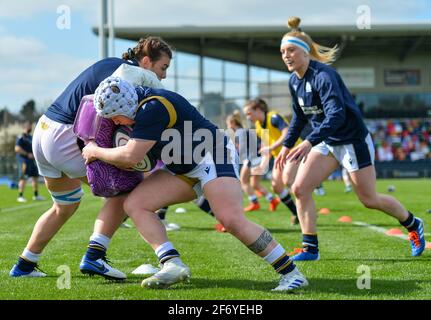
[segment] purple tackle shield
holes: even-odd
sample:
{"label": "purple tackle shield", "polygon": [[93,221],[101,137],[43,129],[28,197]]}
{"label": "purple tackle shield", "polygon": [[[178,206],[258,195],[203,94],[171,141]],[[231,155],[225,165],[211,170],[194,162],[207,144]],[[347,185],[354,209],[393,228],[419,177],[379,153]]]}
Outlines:
{"label": "purple tackle shield", "polygon": [[87,95],[82,98],[78,109],[73,128],[75,135],[86,143],[91,140],[96,140],[96,135],[100,128],[101,123],[103,118],[99,117],[96,113],[93,103],[94,95]]}
{"label": "purple tackle shield", "polygon": [[[136,171],[129,171],[121,169],[99,160],[96,160],[87,165],[87,177],[92,193],[97,196],[106,197],[111,197],[132,191],[143,179],[143,173]],[[113,148],[113,136],[114,132],[118,127],[111,120],[99,117],[97,115],[93,105],[93,95],[88,95],[82,98],[74,124],[73,128],[75,135],[85,142],[93,140],[101,147],[108,148]]]}

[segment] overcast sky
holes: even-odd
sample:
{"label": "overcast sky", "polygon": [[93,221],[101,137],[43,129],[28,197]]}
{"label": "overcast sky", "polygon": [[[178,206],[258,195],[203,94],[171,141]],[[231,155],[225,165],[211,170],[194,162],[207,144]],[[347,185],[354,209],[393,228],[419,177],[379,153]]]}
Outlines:
{"label": "overcast sky", "polygon": [[[0,0],[0,108],[6,107],[15,112],[20,109],[23,103],[31,98],[35,99],[39,107],[54,99],[80,71],[98,59],[98,41],[91,28],[98,25],[99,17],[99,0],[37,0]],[[185,1],[173,0],[124,0],[115,2],[115,26],[170,26],[193,25],[201,26],[228,25],[285,25],[287,18],[294,15],[301,17],[303,26],[314,24],[343,24],[356,25],[360,6],[369,6],[371,17],[371,25],[376,24],[431,23],[431,0],[377,0],[373,1],[355,0],[303,0],[299,1],[285,0],[189,0]],[[65,9],[70,11],[70,28],[58,28],[59,18],[64,17]],[[130,42],[116,41],[117,56],[129,46]]]}

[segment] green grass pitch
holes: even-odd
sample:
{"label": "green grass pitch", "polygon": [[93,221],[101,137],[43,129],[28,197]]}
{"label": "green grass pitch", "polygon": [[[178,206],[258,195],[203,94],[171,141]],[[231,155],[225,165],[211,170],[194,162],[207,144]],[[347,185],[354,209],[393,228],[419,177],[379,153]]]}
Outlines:
{"label": "green grass pitch", "polygon": [[[49,276],[42,279],[10,278],[8,272],[25,246],[36,220],[50,205],[51,201],[16,203],[16,191],[0,185],[0,299],[71,299],[196,300],[243,299],[247,300],[342,299],[431,299],[431,250],[426,250],[422,257],[412,258],[408,241],[380,233],[365,227],[336,221],[343,215],[348,215],[355,221],[365,222],[385,229],[398,228],[406,232],[394,219],[377,211],[365,209],[356,199],[355,194],[345,194],[342,182],[325,182],[327,196],[315,197],[317,208],[328,207],[332,212],[328,215],[319,215],[318,225],[321,260],[316,262],[302,262],[296,263],[309,280],[310,286],[296,293],[275,293],[270,290],[277,285],[278,276],[262,259],[254,255],[231,235],[214,232],[214,218],[200,211],[191,203],[172,206],[167,216],[168,220],[180,224],[182,228],[180,232],[169,232],[169,237],[181,254],[184,262],[192,269],[191,283],[175,285],[165,290],[144,289],[139,286],[143,277],[130,274],[132,270],[143,263],[158,264],[154,252],[140,237],[136,229],[119,229],[114,237],[108,252],[109,257],[117,268],[128,274],[128,279],[121,283],[110,282],[98,277],[83,276],[79,271],[79,262],[85,250],[101,201],[91,195],[88,189],[80,208],[45,249],[40,266]],[[425,221],[426,240],[431,241],[431,214],[426,213],[431,207],[431,180],[379,180],[377,189],[386,194],[388,185],[395,185],[397,190],[393,194],[409,209]],[[290,227],[288,210],[281,203],[276,212],[267,211],[268,202],[261,200],[262,207],[260,211],[246,214],[250,219],[266,227],[288,252],[301,245],[301,235],[298,227]],[[70,289],[61,286],[64,271],[70,269]],[[176,207],[184,207],[188,213],[174,213]],[[357,282],[370,284],[369,288],[358,289]],[[42,187],[41,194],[48,198],[46,190]],[[369,282],[364,282],[364,275],[369,275]],[[32,191],[27,185],[27,198]]]}

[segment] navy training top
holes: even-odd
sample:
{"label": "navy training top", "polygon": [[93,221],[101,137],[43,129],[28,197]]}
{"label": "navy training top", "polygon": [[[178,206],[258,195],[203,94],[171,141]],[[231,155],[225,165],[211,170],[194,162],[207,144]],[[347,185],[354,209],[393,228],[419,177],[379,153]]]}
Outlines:
{"label": "navy training top", "polygon": [[310,121],[312,130],[305,138],[314,146],[323,141],[329,145],[340,145],[349,144],[363,140],[368,135],[368,130],[365,125],[359,108],[337,72],[332,67],[316,61],[311,60],[308,68],[303,78],[299,79],[293,72],[289,80],[289,88],[292,96],[293,114],[288,133],[283,145],[289,148],[293,147],[300,135],[307,122]]}
{"label": "navy training top", "polygon": [[[211,122],[200,114],[196,108],[192,105],[182,96],[174,92],[164,89],[159,89],[142,86],[136,87],[139,104],[146,98],[153,96],[161,96],[171,103],[171,107],[167,108],[159,100],[153,99],[145,103],[139,108],[135,117],[135,123],[133,127],[132,138],[156,141],[156,143],[151,150],[152,154],[163,161],[169,170],[177,174],[182,174],[190,172],[199,162],[199,158],[196,158],[196,153],[204,157],[204,152],[211,152],[213,158],[216,163],[221,163],[225,164],[227,158],[226,145],[229,138]],[[166,157],[162,157],[162,151],[164,147],[170,148],[169,157],[173,160],[170,164]],[[170,122],[172,126],[168,128]]]}
{"label": "navy training top", "polygon": [[[271,121],[271,125],[276,128],[281,132],[284,128],[288,127],[288,125],[284,119],[282,118],[280,114],[276,113],[272,115],[270,121]],[[266,128],[266,122],[267,112],[265,115],[265,118],[261,125],[263,127],[261,128]]]}
{"label": "navy training top", "polygon": [[[21,135],[17,136],[16,140],[15,145],[21,147],[25,152],[29,153],[33,153],[32,148],[32,135],[24,133]],[[17,153],[17,157],[23,159],[28,159],[28,156],[23,155],[19,153]]]}
{"label": "navy training top", "polygon": [[113,73],[121,64],[126,63],[132,65],[139,66],[136,60],[126,60],[113,57],[103,59],[95,63],[86,69],[74,79],[52,104],[44,114],[49,118],[57,122],[67,124],[73,124],[82,98],[86,95],[94,94],[95,90],[102,81]]}

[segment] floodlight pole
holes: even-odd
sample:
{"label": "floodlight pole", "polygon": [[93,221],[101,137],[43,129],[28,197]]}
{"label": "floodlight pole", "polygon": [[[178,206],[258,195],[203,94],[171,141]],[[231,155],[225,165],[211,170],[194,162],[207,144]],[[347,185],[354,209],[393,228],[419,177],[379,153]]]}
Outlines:
{"label": "floodlight pole", "polygon": [[114,20],[114,0],[109,0],[109,6],[108,10],[109,14],[109,45],[110,55],[111,57],[115,56],[115,39]]}
{"label": "floodlight pole", "polygon": [[246,59],[246,99],[249,100],[250,98],[251,93],[250,78],[250,71],[251,57],[251,53],[253,46],[253,39],[249,39],[247,44]]}
{"label": "floodlight pole", "polygon": [[205,42],[204,36],[200,38],[199,57],[199,106],[199,110],[204,116],[205,114],[205,110],[203,106],[204,100],[204,65],[203,54]]}
{"label": "floodlight pole", "polygon": [[99,58],[102,59],[106,58],[108,55],[107,49],[108,49],[106,33],[105,32],[105,28],[107,25],[107,0],[100,0],[100,8],[99,6],[100,11],[99,32]]}

